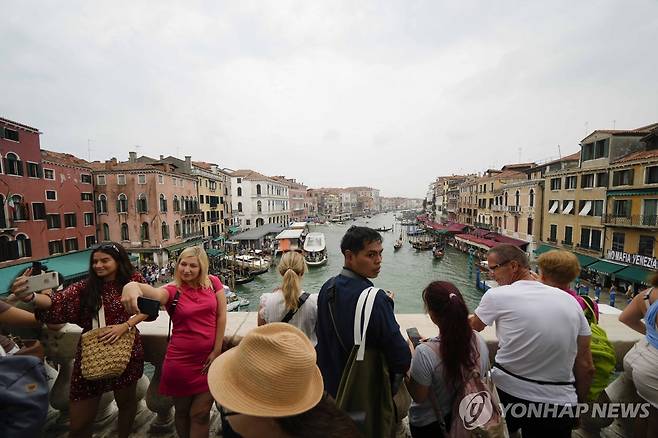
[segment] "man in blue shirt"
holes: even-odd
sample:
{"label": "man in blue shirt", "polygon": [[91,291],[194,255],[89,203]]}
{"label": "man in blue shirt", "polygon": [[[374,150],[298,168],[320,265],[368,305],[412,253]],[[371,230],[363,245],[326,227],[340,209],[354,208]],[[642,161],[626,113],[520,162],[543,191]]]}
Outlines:
{"label": "man in blue shirt", "polygon": [[[323,376],[325,389],[332,397],[336,396],[341,377],[354,343],[354,326],[355,310],[358,299],[363,290],[374,285],[368,278],[376,278],[380,270],[383,252],[381,235],[376,231],[367,227],[352,226],[346,233],[341,242],[341,251],[344,256],[344,267],[339,275],[325,282],[319,293],[316,330],[318,342],[316,348],[319,367]],[[367,331],[367,346],[374,346],[381,350],[384,355],[392,377],[406,373],[411,363],[411,353],[407,343],[400,333],[400,329],[394,315],[394,306],[392,298],[380,289],[377,293]],[[334,314],[335,328],[330,313],[330,305]]]}

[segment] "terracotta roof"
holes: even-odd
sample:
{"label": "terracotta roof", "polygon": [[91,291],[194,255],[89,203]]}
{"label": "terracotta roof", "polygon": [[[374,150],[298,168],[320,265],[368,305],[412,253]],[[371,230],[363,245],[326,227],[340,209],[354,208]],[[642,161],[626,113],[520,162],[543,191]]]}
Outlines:
{"label": "terracotta roof", "polygon": [[152,171],[159,170],[150,164],[144,163],[117,162],[116,164],[110,162],[100,162],[96,161],[96,162],[89,163],[89,168],[90,167],[95,171],[122,171],[139,170]]}
{"label": "terracotta roof", "polygon": [[23,124],[4,118],[0,117],[0,122],[4,122],[4,123],[13,125],[24,129],[33,131],[35,133],[40,134],[40,131],[36,128],[31,127],[27,125]]}
{"label": "terracotta roof", "polygon": [[258,172],[248,169],[238,169],[230,174],[231,177],[239,177],[248,179],[259,180],[265,180],[269,181],[280,182],[270,177],[264,175]]}
{"label": "terracotta roof", "polygon": [[581,152],[579,151],[570,155],[545,163],[544,163],[540,166],[546,166],[560,162],[569,161],[578,161],[580,158]]}
{"label": "terracotta roof", "polygon": [[658,127],[658,123],[652,123],[654,124],[647,125],[639,128],[627,130],[596,130],[586,136],[583,140],[587,138],[596,133],[600,133],[614,135],[643,135],[647,134],[652,130],[657,127]]}
{"label": "terracotta roof", "polygon": [[615,163],[621,163],[634,161],[641,160],[653,159],[658,158],[658,150],[650,150],[646,151],[639,151],[629,154],[618,159],[612,162]]}
{"label": "terracotta roof", "polygon": [[83,159],[77,157],[71,154],[52,151],[42,149],[41,152],[42,160],[47,161],[53,162],[59,164],[77,166],[91,168],[91,163]]}
{"label": "terracotta roof", "polygon": [[211,170],[213,165],[215,165],[216,164],[200,161],[192,161],[193,166],[203,169],[207,170]]}

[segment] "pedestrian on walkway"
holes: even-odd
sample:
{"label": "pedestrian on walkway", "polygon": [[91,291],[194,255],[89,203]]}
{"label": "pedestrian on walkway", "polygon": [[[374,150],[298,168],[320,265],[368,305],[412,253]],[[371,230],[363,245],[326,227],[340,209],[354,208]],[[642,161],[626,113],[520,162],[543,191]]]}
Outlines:
{"label": "pedestrian on walkway", "polygon": [[611,307],[615,307],[616,293],[616,288],[614,284],[613,283],[610,287],[609,292],[609,304]]}

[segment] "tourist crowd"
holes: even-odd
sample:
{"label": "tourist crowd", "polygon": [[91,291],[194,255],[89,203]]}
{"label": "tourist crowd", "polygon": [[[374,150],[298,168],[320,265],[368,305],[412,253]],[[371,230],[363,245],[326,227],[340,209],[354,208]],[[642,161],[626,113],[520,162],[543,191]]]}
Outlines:
{"label": "tourist crowd", "polygon": [[[526,253],[512,245],[500,245],[487,252],[488,267],[498,286],[487,291],[471,315],[459,289],[448,281],[432,281],[421,293],[424,308],[435,329],[424,337],[412,329],[405,340],[394,313],[394,294],[374,286],[372,280],[380,274],[383,249],[381,235],[372,228],[353,226],[341,240],[344,267],[314,294],[302,289],[306,266],[302,255],[292,251],[283,255],[278,266],[282,285],[259,299],[258,327],[250,331],[237,346],[228,349],[224,337],[227,319],[226,300],[221,280],[208,273],[208,257],[200,246],[183,249],[172,269],[151,266],[137,272],[122,245],[107,242],[92,250],[88,277],[59,291],[27,292],[30,268],[14,281],[10,291],[22,301],[34,304],[34,314],[0,302],[0,323],[9,326],[72,323],[84,329],[73,364],[70,392],[70,437],[90,437],[102,394],[112,390],[118,409],[117,437],[130,436],[137,408],[136,383],[143,373],[144,355],[138,327],[141,322],[155,318],[161,305],[170,316],[169,340],[160,378],[160,394],[174,398],[175,427],[179,437],[208,437],[211,407],[218,404],[224,437],[392,437],[402,429],[402,420],[407,416],[412,437],[469,436],[506,436],[521,431],[523,436],[569,437],[579,421],[573,416],[518,417],[500,409],[499,403],[560,412],[571,405],[607,400],[606,387],[612,376],[605,334],[598,325],[600,310],[595,301],[569,287],[580,274],[579,262],[571,253],[555,250],[541,255],[538,260],[539,274],[532,273]],[[626,355],[621,379],[634,387],[640,400],[650,403],[650,416],[636,419],[635,436],[658,436],[658,291],[653,288],[637,293],[619,319],[645,336]],[[2,436],[26,436],[44,426],[44,410],[31,421],[12,422],[4,413],[0,423]],[[469,418],[468,403],[475,392],[490,402],[486,418]],[[494,326],[499,346],[493,355],[480,333],[486,326]],[[16,348],[0,348],[2,355],[16,353]],[[158,288],[155,283],[172,281]]]}

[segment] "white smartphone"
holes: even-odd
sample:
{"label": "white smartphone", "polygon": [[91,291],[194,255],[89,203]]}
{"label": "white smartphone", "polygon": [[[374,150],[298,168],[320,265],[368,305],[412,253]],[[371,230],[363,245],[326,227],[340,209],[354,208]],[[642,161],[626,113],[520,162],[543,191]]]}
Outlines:
{"label": "white smartphone", "polygon": [[33,276],[27,277],[27,289],[24,293],[20,294],[19,299],[33,292],[38,292],[47,289],[56,289],[59,285],[59,277],[57,272],[46,272],[41,274]]}

